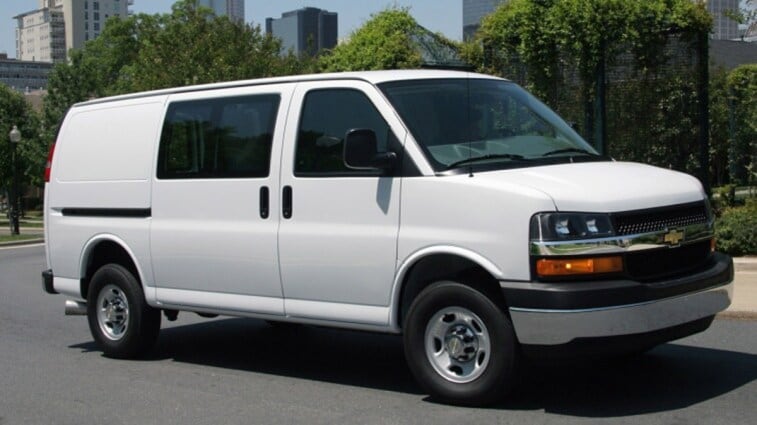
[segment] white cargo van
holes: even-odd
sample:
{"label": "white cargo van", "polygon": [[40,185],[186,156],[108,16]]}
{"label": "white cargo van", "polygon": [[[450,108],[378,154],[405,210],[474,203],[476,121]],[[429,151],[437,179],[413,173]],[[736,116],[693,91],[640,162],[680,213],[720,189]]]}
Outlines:
{"label": "white cargo van", "polygon": [[403,334],[407,363],[420,384],[437,399],[461,404],[491,403],[511,388],[520,356],[616,349],[641,350],[706,329],[732,299],[732,259],[714,251],[713,217],[699,181],[688,175],[641,164],[617,162],[600,155],[553,112],[514,83],[490,76],[460,72],[420,70],[311,75],[185,87],[95,100],[73,106],[66,114],[50,157],[45,205],[48,270],[42,274],[45,291],[66,295],[68,313],[87,313],[92,335],[108,357],[132,357],[148,351],[158,336],[162,312],[172,320],[179,310]]}

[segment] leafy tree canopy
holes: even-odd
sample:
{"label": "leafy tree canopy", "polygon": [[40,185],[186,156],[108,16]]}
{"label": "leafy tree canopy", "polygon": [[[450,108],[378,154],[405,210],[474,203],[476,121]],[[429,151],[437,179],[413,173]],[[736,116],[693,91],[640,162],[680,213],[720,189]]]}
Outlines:
{"label": "leafy tree canopy", "polygon": [[109,19],[101,35],[85,44],[81,50],[70,52],[70,62],[56,65],[50,77],[44,114],[46,127],[53,132],[66,109],[72,104],[89,98],[170,87],[289,74],[301,72],[307,64],[292,55],[280,55],[281,45],[279,40],[262,33],[259,27],[231,21],[225,16],[215,16],[211,9],[197,6],[194,0],[182,0],[174,3],[171,13],[154,15],[138,14],[122,19],[115,17]]}
{"label": "leafy tree canopy", "polygon": [[559,58],[570,58],[575,64],[582,78],[588,82],[593,78],[594,72],[603,57],[611,58],[621,49],[631,49],[640,68],[653,66],[666,42],[666,34],[675,31],[691,34],[710,30],[712,19],[702,3],[683,0],[512,0],[505,3],[483,20],[476,39],[464,49],[468,60],[477,64],[482,70],[491,72],[496,63],[484,64],[483,46],[501,52],[517,53],[521,59],[528,67],[537,91],[542,90],[554,79]]}
{"label": "leafy tree canopy", "polygon": [[729,94],[729,101],[733,115],[732,123],[734,131],[729,149],[729,163],[731,182],[739,184],[753,184],[757,176],[755,169],[757,165],[757,64],[746,64],[738,67],[731,71],[727,78],[727,87]]}
{"label": "leafy tree canopy", "polygon": [[419,30],[419,26],[406,8],[391,8],[375,14],[361,27],[351,34],[349,40],[339,45],[329,53],[322,56],[319,61],[321,69],[328,72],[391,69],[416,68],[422,64],[422,58],[420,52],[414,47],[412,37]]}
{"label": "leafy tree canopy", "polygon": [[9,133],[15,124],[22,134],[22,139],[17,148],[18,172],[21,186],[28,184],[40,184],[43,174],[46,144],[40,134],[39,118],[21,94],[12,90],[3,84],[0,84],[0,193],[5,189],[9,190],[13,176],[11,144],[9,142]]}

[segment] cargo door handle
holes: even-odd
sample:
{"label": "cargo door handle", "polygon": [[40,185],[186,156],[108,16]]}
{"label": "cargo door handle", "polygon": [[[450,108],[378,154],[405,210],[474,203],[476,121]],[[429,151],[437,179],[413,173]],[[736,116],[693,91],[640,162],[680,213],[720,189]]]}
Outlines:
{"label": "cargo door handle", "polygon": [[269,206],[269,188],[266,186],[262,186],[260,189],[259,198],[260,217],[266,220],[269,216],[270,209]]}
{"label": "cargo door handle", "polygon": [[283,194],[282,198],[283,198],[282,212],[284,219],[288,219],[292,217],[292,190],[291,186],[285,186],[283,189]]}

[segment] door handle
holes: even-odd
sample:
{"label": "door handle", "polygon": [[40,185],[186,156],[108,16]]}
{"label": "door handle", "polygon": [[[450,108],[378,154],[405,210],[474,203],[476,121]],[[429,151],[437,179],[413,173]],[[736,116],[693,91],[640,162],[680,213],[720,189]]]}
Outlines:
{"label": "door handle", "polygon": [[292,217],[292,203],[293,205],[292,196],[292,190],[291,186],[285,186],[283,189],[283,194],[282,198],[283,198],[282,212],[284,219],[288,219]]}
{"label": "door handle", "polygon": [[259,199],[260,217],[266,220],[269,216],[270,208],[269,209],[270,202],[269,193],[269,189],[267,186],[263,186],[260,188]]}

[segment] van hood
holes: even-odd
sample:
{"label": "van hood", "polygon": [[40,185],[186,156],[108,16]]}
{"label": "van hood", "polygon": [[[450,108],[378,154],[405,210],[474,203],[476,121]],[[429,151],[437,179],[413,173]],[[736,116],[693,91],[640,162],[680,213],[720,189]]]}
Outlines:
{"label": "van hood", "polygon": [[493,179],[512,184],[526,186],[544,193],[553,199],[557,211],[597,212],[614,212],[635,210],[700,201],[704,198],[704,192],[699,181],[690,175],[644,164],[624,162],[592,162],[564,164],[506,170],[489,173],[479,173],[475,177],[485,179]]}

